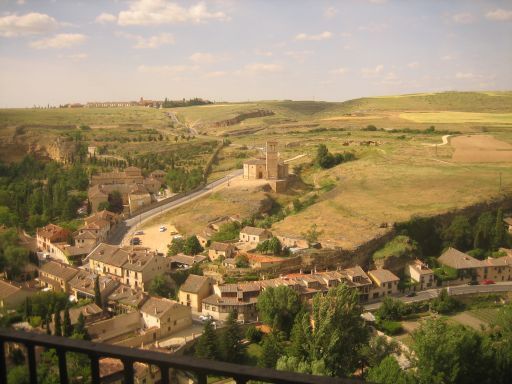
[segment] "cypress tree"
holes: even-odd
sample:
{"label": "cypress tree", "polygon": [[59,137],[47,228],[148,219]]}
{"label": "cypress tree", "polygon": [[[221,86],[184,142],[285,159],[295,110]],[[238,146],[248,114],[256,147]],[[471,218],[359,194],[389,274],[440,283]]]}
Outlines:
{"label": "cypress tree", "polygon": [[237,311],[232,311],[229,315],[227,320],[225,329],[221,336],[220,341],[221,356],[223,360],[229,362],[238,363],[242,361],[244,357],[245,353],[245,349],[242,343],[241,333],[240,328],[236,320],[237,318]]}
{"label": "cypress tree", "polygon": [[501,208],[497,210],[497,213],[495,227],[494,231],[493,244],[493,249],[497,249],[503,245],[504,245],[506,236],[506,231],[505,226],[503,220],[503,212]]}
{"label": "cypress tree", "polygon": [[71,322],[69,311],[69,307],[67,305],[64,312],[63,325],[63,329],[62,327],[63,333],[63,335],[67,337],[71,336],[73,329]]}
{"label": "cypress tree", "polygon": [[95,279],[94,287],[95,303],[97,305],[101,308],[103,307],[102,299],[101,296],[99,280],[99,276],[97,275]]}
{"label": "cypress tree", "polygon": [[86,340],[90,339],[85,326],[85,318],[83,314],[84,313],[80,313],[76,324],[74,328],[73,335],[73,336],[78,337],[85,340]]}
{"label": "cypress tree", "polygon": [[212,321],[207,321],[204,327],[203,334],[200,336],[195,349],[195,356],[202,358],[212,359],[213,360],[219,357],[218,345],[218,341],[217,336],[214,330]]}
{"label": "cypress tree", "polygon": [[54,315],[54,335],[57,336],[62,336],[62,332],[61,319],[60,312],[61,311],[57,310]]}

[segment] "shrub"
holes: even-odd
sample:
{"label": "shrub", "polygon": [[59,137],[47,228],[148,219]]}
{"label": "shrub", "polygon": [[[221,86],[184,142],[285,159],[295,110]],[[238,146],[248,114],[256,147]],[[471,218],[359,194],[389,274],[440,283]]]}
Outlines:
{"label": "shrub", "polygon": [[255,326],[252,325],[247,328],[245,335],[246,339],[253,343],[258,343],[261,341],[263,334],[260,330],[255,327]]}
{"label": "shrub", "polygon": [[384,321],[380,321],[377,325],[380,330],[385,333],[389,335],[395,335],[400,334],[403,330],[401,323],[396,321],[382,320]]}

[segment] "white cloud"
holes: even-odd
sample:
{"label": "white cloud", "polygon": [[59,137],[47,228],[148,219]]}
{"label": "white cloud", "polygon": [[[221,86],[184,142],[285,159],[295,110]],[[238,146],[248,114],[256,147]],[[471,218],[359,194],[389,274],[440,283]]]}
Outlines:
{"label": "white cloud", "polygon": [[306,58],[314,53],[314,51],[308,50],[305,50],[301,51],[288,51],[284,52],[285,55],[299,62],[303,62]]}
{"label": "white cloud", "polygon": [[18,0],[15,2],[19,5],[24,5],[26,2],[26,0]]}
{"label": "white cloud", "polygon": [[358,26],[358,30],[367,32],[376,33],[381,32],[387,29],[388,28],[388,24],[384,23],[371,23],[367,25]]}
{"label": "white cloud", "polygon": [[201,2],[187,8],[183,7],[178,4],[169,2],[164,0],[140,0],[131,2],[127,10],[119,12],[117,19],[119,25],[127,26],[130,25],[158,25],[176,23],[183,23],[187,22],[198,23],[204,22],[208,20],[228,20],[229,18],[224,12],[218,11],[210,11],[205,4]]}
{"label": "white cloud", "polygon": [[176,42],[172,34],[166,33],[161,33],[161,34],[153,36],[146,38],[139,36],[137,38],[137,42],[133,48],[140,49],[153,48],[157,48],[164,45],[174,44]]}
{"label": "white cloud", "polygon": [[460,79],[474,79],[478,76],[470,72],[458,72],[455,74],[455,78]]}
{"label": "white cloud", "polygon": [[413,69],[418,67],[419,65],[419,63],[415,61],[413,62],[411,62],[407,64],[407,67]]}
{"label": "white cloud", "polygon": [[220,60],[220,58],[219,58],[214,55],[210,53],[196,52],[189,57],[189,59],[195,63],[200,64],[211,64],[216,62]]}
{"label": "white cloud", "polygon": [[455,55],[453,54],[448,54],[441,57],[442,62],[443,61],[451,61],[455,59]]}
{"label": "white cloud", "polygon": [[361,71],[362,76],[366,78],[371,77],[377,76],[380,72],[381,73],[384,68],[384,67],[381,63],[373,68],[362,68]]}
{"label": "white cloud", "polygon": [[197,66],[177,65],[169,65],[155,66],[139,65],[137,69],[140,73],[159,74],[167,74],[174,75],[191,71],[197,70],[198,68]]}
{"label": "white cloud", "polygon": [[499,9],[495,9],[488,12],[487,11],[486,18],[488,19],[498,21],[508,21],[512,20],[512,10]]}
{"label": "white cloud", "polygon": [[273,56],[273,52],[271,51],[266,51],[258,49],[253,52],[257,55],[260,56],[270,57]]}
{"label": "white cloud", "polygon": [[351,37],[352,35],[352,33],[348,32],[343,32],[339,35],[341,35],[341,37]]}
{"label": "white cloud", "polygon": [[324,12],[324,17],[328,18],[329,19],[334,18],[338,12],[336,8],[331,6],[331,7],[326,8]]}
{"label": "white cloud", "polygon": [[283,69],[282,65],[273,63],[253,63],[245,66],[244,68],[246,72],[257,73],[273,73],[282,71]]}
{"label": "white cloud", "polygon": [[307,41],[316,41],[329,39],[332,37],[332,33],[328,31],[324,31],[324,32],[318,34],[310,35],[312,34],[300,33],[295,37],[296,40]]}
{"label": "white cloud", "polygon": [[341,67],[340,68],[334,69],[330,71],[330,73],[338,75],[343,75],[347,73],[349,69]]}
{"label": "white cloud", "polygon": [[58,34],[51,37],[38,40],[31,42],[30,45],[32,48],[39,49],[52,49],[69,48],[74,46],[80,44],[86,40],[86,36],[82,34]]}
{"label": "white cloud", "polygon": [[381,81],[381,84],[392,85],[397,85],[402,84],[402,81],[398,79],[397,75],[393,72],[388,72]]}
{"label": "white cloud", "polygon": [[227,75],[227,72],[223,71],[213,71],[205,74],[205,77],[210,78],[216,78],[223,77]]}
{"label": "white cloud", "polygon": [[452,15],[452,20],[457,23],[462,24],[467,24],[471,23],[476,20],[475,19],[473,15],[471,13],[467,12],[462,12],[464,13],[460,13]]}
{"label": "white cloud", "polygon": [[370,3],[377,4],[383,4],[387,2],[387,0],[369,0]]}
{"label": "white cloud", "polygon": [[85,59],[88,58],[88,54],[84,53],[74,53],[76,54],[60,55],[57,57],[64,59],[70,59],[74,61],[80,61]]}
{"label": "white cloud", "polygon": [[102,13],[96,17],[95,22],[98,23],[104,24],[105,23],[115,22],[117,19],[118,18],[114,15],[109,13]]}
{"label": "white cloud", "polygon": [[32,12],[24,15],[8,14],[6,16],[0,17],[0,36],[9,37],[32,35],[50,32],[57,28],[59,24],[56,19],[46,14]]}

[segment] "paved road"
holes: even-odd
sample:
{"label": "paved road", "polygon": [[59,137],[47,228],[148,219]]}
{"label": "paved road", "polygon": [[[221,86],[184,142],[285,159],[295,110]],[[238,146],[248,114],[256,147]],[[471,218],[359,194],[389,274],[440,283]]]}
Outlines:
{"label": "paved road", "polygon": [[109,244],[120,244],[126,235],[134,231],[136,226],[158,215],[178,207],[189,202],[204,196],[211,192],[213,189],[228,183],[232,179],[242,174],[244,170],[236,170],[226,176],[207,185],[200,190],[187,195],[158,207],[152,209],[139,215],[130,218],[125,220],[119,224],[109,238]]}
{"label": "paved road", "polygon": [[[447,288],[449,295],[460,295],[476,293],[492,293],[508,291],[512,291],[512,282],[498,282],[500,283],[489,285],[463,285],[448,287]],[[403,302],[408,303],[424,301],[437,297],[442,288],[438,288],[417,292],[417,295],[413,297],[407,297],[405,296],[399,297]],[[365,305],[364,309],[368,311],[376,310],[381,304],[381,302],[377,302],[371,304]]]}

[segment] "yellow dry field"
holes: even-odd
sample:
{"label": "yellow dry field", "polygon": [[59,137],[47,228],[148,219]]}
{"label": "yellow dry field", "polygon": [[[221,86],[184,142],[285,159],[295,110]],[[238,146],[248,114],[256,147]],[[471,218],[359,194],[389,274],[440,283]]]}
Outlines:
{"label": "yellow dry field", "polygon": [[462,163],[484,163],[507,162],[512,162],[512,145],[506,142],[498,140],[494,137],[490,135],[469,135],[465,136],[459,136],[451,138],[451,145],[455,150],[452,159],[454,161]]}
{"label": "yellow dry field", "polygon": [[512,113],[491,113],[469,112],[443,111],[441,112],[407,112],[398,114],[400,118],[418,123],[446,124],[447,123],[474,123],[492,125],[512,125]]}

